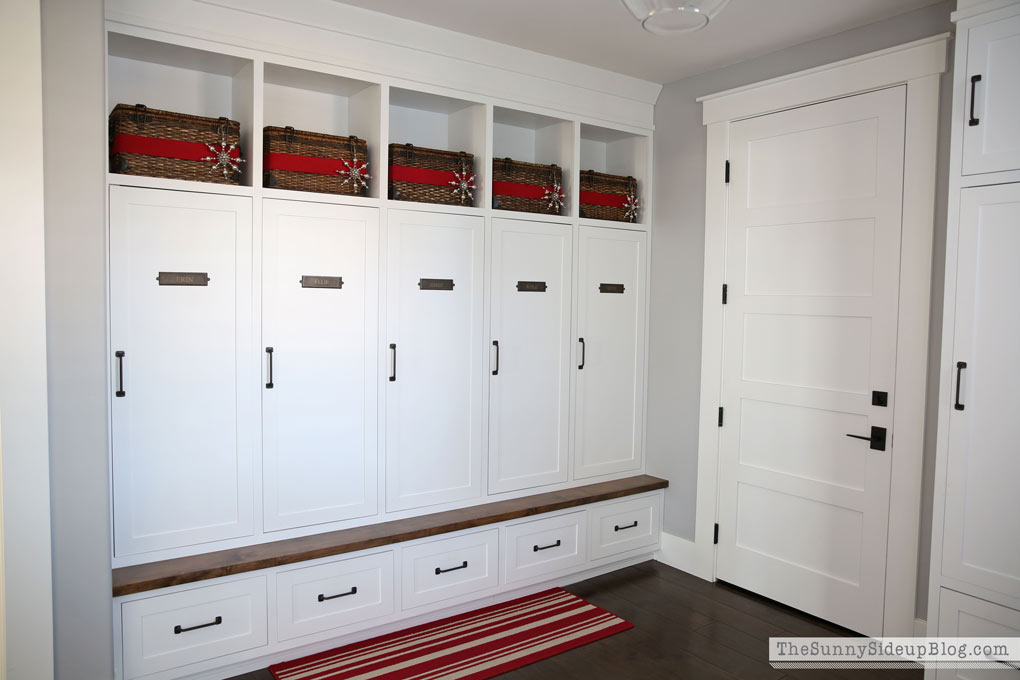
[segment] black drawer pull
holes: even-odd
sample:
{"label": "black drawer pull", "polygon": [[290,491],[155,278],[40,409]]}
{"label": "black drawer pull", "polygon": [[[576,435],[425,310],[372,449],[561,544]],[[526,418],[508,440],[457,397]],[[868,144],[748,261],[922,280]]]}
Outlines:
{"label": "black drawer pull", "polygon": [[221,616],[217,616],[214,621],[207,623],[185,628],[179,625],[174,626],[174,635],[179,634],[222,624],[223,620]]}
{"label": "black drawer pull", "polygon": [[266,347],[265,351],[268,356],[268,382],[264,385],[268,389],[274,389],[273,364],[274,347]]}
{"label": "black drawer pull", "polygon": [[954,407],[955,410],[961,411],[965,410],[965,405],[961,403],[960,398],[962,375],[962,370],[967,369],[967,362],[959,361],[956,365],[957,372],[955,396]]}
{"label": "black drawer pull", "polygon": [[638,521],[635,520],[632,524],[627,525],[623,526],[615,525],[613,530],[616,532],[623,530],[634,528],[638,526]]}
{"label": "black drawer pull", "polygon": [[492,344],[495,349],[495,366],[493,371],[492,369],[492,376],[498,376],[499,372],[500,351],[499,344],[499,340],[493,340]]}
{"label": "black drawer pull", "polygon": [[340,593],[335,595],[327,596],[323,594],[319,594],[317,598],[318,602],[322,602],[343,597],[357,594],[357,586],[351,588],[348,592]]}
{"label": "black drawer pull", "polygon": [[536,552],[543,550],[559,547],[562,545],[562,541],[558,539],[555,543],[546,546],[542,546],[534,545],[533,547],[533,551]]}
{"label": "black drawer pull", "polygon": [[125,397],[126,393],[124,389],[124,371],[123,362],[125,355],[125,351],[116,351],[115,354],[118,364],[118,388],[115,394],[116,397]]}
{"label": "black drawer pull", "polygon": [[581,359],[577,369],[583,370],[585,363],[586,347],[584,337],[578,339],[581,347]]}
{"label": "black drawer pull", "polygon": [[454,567],[446,569],[442,569],[438,567],[435,568],[435,574],[438,575],[458,570],[468,568],[468,561],[463,561],[461,565]]}
{"label": "black drawer pull", "polygon": [[978,74],[979,75],[973,75],[970,80],[971,88],[970,97],[971,95],[970,106],[969,126],[975,126],[979,125],[980,121],[975,115],[976,84],[982,80],[982,76]]}
{"label": "black drawer pull", "polygon": [[395,343],[391,343],[389,346],[392,354],[392,364],[391,373],[389,377],[389,381],[392,382],[396,381],[397,377],[397,347]]}

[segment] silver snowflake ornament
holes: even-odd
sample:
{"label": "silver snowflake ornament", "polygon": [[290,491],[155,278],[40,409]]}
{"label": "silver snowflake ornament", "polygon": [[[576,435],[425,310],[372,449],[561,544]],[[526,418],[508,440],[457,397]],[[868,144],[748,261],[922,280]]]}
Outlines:
{"label": "silver snowflake ornament", "polygon": [[225,138],[225,132],[221,129],[221,140],[218,145],[210,144],[205,144],[213,155],[202,157],[202,161],[213,163],[209,170],[210,174],[217,170],[221,170],[225,179],[229,179],[232,174],[240,172],[240,163],[246,162],[239,157],[235,158],[231,155],[237,147],[236,143],[228,145]]}
{"label": "silver snowflake ornament", "polygon": [[345,159],[340,159],[345,167],[335,171],[345,178],[341,186],[345,186],[350,182],[355,193],[359,193],[363,188],[368,188],[367,180],[372,178],[368,171],[369,161],[360,162],[357,158],[357,154],[353,153],[353,160],[349,162]]}
{"label": "silver snowflake ornament", "polygon": [[640,207],[640,201],[636,194],[631,193],[627,195],[624,205],[625,211],[625,218],[631,222],[636,222]]}
{"label": "silver snowflake ornament", "polygon": [[543,187],[545,194],[541,200],[547,202],[547,209],[551,212],[559,214],[564,206],[564,194],[560,183],[555,183],[550,187]]}
{"label": "silver snowflake ornament", "polygon": [[453,196],[459,198],[462,205],[467,201],[473,203],[473,190],[476,188],[474,183],[475,175],[468,173],[465,169],[460,172],[454,171],[455,179],[447,183],[455,187],[452,192]]}

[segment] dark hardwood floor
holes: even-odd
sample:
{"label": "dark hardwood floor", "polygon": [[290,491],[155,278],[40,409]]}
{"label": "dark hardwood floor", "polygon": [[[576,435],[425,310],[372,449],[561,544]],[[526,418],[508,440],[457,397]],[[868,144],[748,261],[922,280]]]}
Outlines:
{"label": "dark hardwood floor", "polygon": [[[636,624],[633,629],[500,676],[501,680],[664,680],[668,679],[705,680],[812,680],[824,678],[862,680],[922,680],[921,670],[775,670],[767,663],[769,636],[819,636],[852,635],[849,631],[734,587],[720,583],[710,583],[657,562],[651,561],[568,586],[568,590]],[[229,680],[274,680],[266,669]]]}

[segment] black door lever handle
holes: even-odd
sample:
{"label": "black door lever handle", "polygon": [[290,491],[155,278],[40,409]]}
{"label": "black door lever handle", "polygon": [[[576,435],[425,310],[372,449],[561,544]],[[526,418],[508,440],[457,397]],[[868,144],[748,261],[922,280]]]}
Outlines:
{"label": "black door lever handle", "polygon": [[847,437],[869,441],[871,450],[886,451],[887,432],[886,428],[882,427],[872,426],[870,436],[847,434]]}

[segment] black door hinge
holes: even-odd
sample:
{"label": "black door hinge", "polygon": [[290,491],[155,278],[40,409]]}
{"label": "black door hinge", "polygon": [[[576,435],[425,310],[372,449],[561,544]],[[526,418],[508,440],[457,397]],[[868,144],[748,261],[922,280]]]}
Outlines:
{"label": "black door hinge", "polygon": [[725,163],[725,183],[728,184],[730,183],[730,162],[727,160]]}
{"label": "black door hinge", "polygon": [[724,283],[722,286],[722,304],[728,304],[728,285]]}
{"label": "black door hinge", "polygon": [[721,427],[723,426],[724,418],[724,408],[720,406],[718,409],[718,426]]}
{"label": "black door hinge", "polygon": [[714,526],[714,534],[713,545],[717,545],[719,541],[719,525],[717,522]]}

